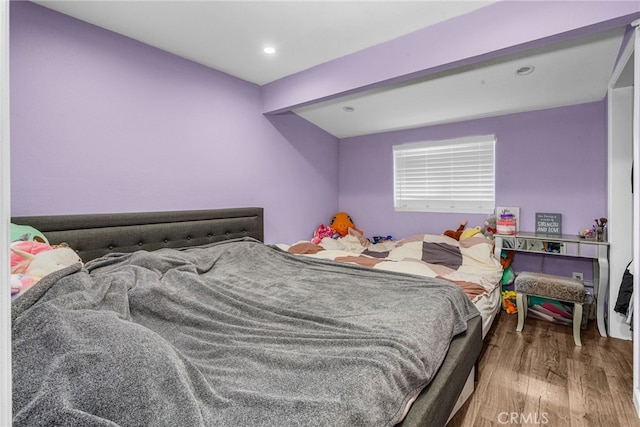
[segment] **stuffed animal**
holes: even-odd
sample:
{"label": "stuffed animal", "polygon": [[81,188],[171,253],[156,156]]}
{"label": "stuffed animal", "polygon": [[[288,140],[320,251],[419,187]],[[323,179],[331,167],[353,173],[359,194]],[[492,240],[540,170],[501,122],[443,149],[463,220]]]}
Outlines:
{"label": "stuffed animal", "polygon": [[79,262],[82,262],[77,253],[68,247],[57,247],[47,251],[41,252],[36,255],[31,254],[12,247],[11,251],[25,259],[25,261],[12,270],[12,273],[22,273],[30,276],[43,277],[51,273]]}
{"label": "stuffed animal", "polygon": [[460,236],[459,240],[461,241],[477,235],[482,233],[481,232],[481,227],[479,226],[475,226],[477,227],[468,228],[464,230]]}
{"label": "stuffed animal", "polygon": [[10,257],[10,265],[12,269],[18,265],[18,264],[25,263],[25,258],[17,253],[12,249],[16,249],[22,252],[25,252],[29,254],[36,255],[39,253],[51,250],[53,247],[47,243],[43,243],[38,241],[15,241],[9,246],[12,250]]}
{"label": "stuffed animal", "polygon": [[332,228],[324,224],[320,224],[318,228],[314,232],[314,236],[311,241],[313,244],[317,245],[321,242],[323,238],[327,237],[332,238],[337,234]]}
{"label": "stuffed animal", "polygon": [[382,243],[390,241],[394,241],[393,236],[389,235],[385,236],[372,236],[373,243],[375,244]]}
{"label": "stuffed animal", "polygon": [[22,225],[11,223],[10,226],[10,232],[11,242],[22,241],[34,241],[44,243],[49,243],[46,237],[38,230],[30,226]]}
{"label": "stuffed animal", "polygon": [[465,228],[467,223],[467,219],[464,219],[456,230],[448,230],[444,231],[443,235],[450,237],[456,240],[460,240],[460,236],[461,236]]}
{"label": "stuffed animal", "polygon": [[502,285],[508,285],[512,283],[515,279],[515,273],[514,273],[511,265],[514,257],[515,253],[514,251],[501,251],[500,262],[503,269],[502,281]]}
{"label": "stuffed animal", "polygon": [[513,314],[517,313],[517,307],[515,303],[516,295],[517,295],[515,291],[502,291],[502,301],[503,309],[509,314]]}
{"label": "stuffed animal", "polygon": [[500,262],[503,269],[504,270],[505,270],[511,266],[513,260],[515,255],[515,251],[506,251],[502,250],[501,253]]}
{"label": "stuffed animal", "polygon": [[339,212],[334,215],[329,226],[342,237],[346,236],[348,233],[349,228],[350,228],[356,231],[360,234],[364,234],[361,230],[357,229],[354,223],[349,215],[345,212]]}
{"label": "stuffed animal", "polygon": [[494,215],[490,215],[484,222],[484,223],[481,229],[483,235],[488,238],[492,239],[497,232],[497,217]]}

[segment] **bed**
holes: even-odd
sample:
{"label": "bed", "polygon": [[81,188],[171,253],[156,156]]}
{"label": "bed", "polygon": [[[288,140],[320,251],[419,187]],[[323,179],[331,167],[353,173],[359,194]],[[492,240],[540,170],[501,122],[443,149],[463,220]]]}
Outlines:
{"label": "bed", "polygon": [[503,269],[500,260],[500,248],[496,249],[493,239],[487,238],[481,233],[459,240],[445,235],[417,234],[397,241],[389,240],[374,244],[357,231],[350,228],[345,236],[319,239],[314,242],[305,240],[291,244],[277,244],[279,248],[293,254],[352,264],[379,270],[396,272],[446,280],[459,286],[479,310],[482,317],[483,340],[490,329],[501,306],[501,288]]}
{"label": "bed", "polygon": [[52,244],[66,242],[84,261],[44,277],[12,304],[13,386],[14,425],[360,425],[445,426],[467,384],[482,347],[482,315],[458,287],[443,281],[293,255],[263,243],[263,210],[259,207],[193,211],[79,215],[12,218],[12,223],[29,225],[43,232]]}

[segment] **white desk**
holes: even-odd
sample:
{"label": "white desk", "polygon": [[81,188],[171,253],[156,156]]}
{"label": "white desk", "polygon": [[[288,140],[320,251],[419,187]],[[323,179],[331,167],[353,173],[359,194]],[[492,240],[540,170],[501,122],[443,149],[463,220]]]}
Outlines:
{"label": "white desk", "polygon": [[[496,253],[498,257],[502,249],[523,252],[537,253],[546,255],[588,258],[593,259],[593,282],[596,301],[596,317],[600,336],[607,337],[606,320],[606,302],[609,285],[609,243],[605,241],[598,241],[591,239],[583,239],[578,236],[566,235],[558,236],[523,232],[519,232],[515,235],[495,235]],[[557,252],[548,252],[549,248],[553,248]]]}

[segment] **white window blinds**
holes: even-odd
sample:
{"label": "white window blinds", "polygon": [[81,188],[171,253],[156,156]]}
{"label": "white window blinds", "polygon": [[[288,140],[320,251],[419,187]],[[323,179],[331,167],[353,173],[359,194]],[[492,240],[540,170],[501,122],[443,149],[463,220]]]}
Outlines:
{"label": "white window blinds", "polygon": [[492,213],[495,207],[495,136],[489,135],[442,141],[413,143],[393,146],[394,164],[394,197],[396,210],[435,212]]}

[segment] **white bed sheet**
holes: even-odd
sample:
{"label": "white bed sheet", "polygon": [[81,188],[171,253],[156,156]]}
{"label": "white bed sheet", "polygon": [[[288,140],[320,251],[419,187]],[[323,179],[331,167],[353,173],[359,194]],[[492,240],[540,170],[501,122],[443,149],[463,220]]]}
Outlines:
{"label": "white bed sheet", "polygon": [[483,340],[485,338],[502,306],[501,290],[501,286],[497,286],[489,293],[481,296],[475,301],[475,305],[481,313],[482,319],[482,326]]}

